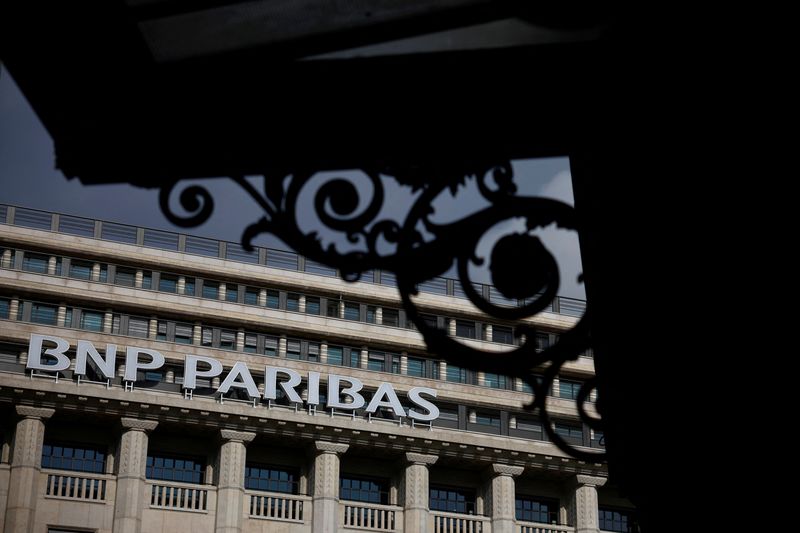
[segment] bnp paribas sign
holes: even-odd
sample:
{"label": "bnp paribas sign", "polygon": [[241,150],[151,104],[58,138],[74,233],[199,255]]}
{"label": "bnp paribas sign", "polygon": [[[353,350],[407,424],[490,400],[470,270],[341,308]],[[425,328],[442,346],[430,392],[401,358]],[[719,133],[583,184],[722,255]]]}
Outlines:
{"label": "bnp paribas sign", "polygon": [[[307,400],[303,400],[297,390],[303,381],[303,376],[293,369],[269,365],[264,366],[265,388],[263,395],[259,392],[247,363],[238,361],[225,373],[221,361],[211,357],[196,355],[186,355],[184,360],[183,379],[183,390],[192,391],[197,388],[198,378],[205,380],[220,377],[220,383],[215,392],[225,394],[234,389],[244,390],[251,400],[277,400],[279,387],[291,402],[313,406],[320,406],[320,384],[324,378],[321,372],[308,371],[306,378]],[[352,411],[366,407],[366,413],[374,413],[381,408],[391,409],[395,415],[422,422],[429,422],[439,417],[439,410],[428,398],[437,398],[436,390],[428,387],[413,387],[405,394],[412,407],[404,407],[392,385],[386,382],[381,382],[368,403],[362,394],[363,384],[358,378],[336,374],[327,374],[327,397],[324,404],[326,408]],[[67,370],[72,362],[66,353],[70,348],[70,342],[60,337],[49,335],[32,334],[30,339],[27,369],[51,372]],[[117,367],[117,345],[108,343],[102,356],[90,341],[77,340],[74,374],[78,376],[87,376],[87,367],[91,361],[94,372],[108,379],[114,379]],[[165,366],[165,356],[156,350],[127,346],[124,353],[125,372],[122,380],[135,384],[141,371],[153,371]]]}

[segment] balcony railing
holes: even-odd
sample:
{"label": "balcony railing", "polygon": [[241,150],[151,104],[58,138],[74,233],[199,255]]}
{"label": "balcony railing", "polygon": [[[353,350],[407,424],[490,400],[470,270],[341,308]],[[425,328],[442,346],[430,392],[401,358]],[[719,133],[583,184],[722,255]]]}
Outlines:
{"label": "balcony railing", "polygon": [[247,491],[249,506],[248,514],[252,518],[303,523],[311,514],[311,498],[307,496],[273,493]]}
{"label": "balcony railing", "polygon": [[214,502],[210,501],[215,493],[213,487],[200,486],[191,484],[148,480],[151,490],[150,507],[164,509],[206,513],[210,507],[214,508]]}
{"label": "balcony railing", "polygon": [[517,521],[517,533],[574,533],[575,528],[571,526],[547,524],[530,522]]}
{"label": "balcony railing", "polygon": [[46,476],[45,497],[93,502],[105,502],[108,498],[109,484],[113,482],[113,477],[107,475],[71,472],[45,471]]}
{"label": "balcony railing", "polygon": [[354,502],[349,501],[340,503],[339,507],[342,518],[342,526],[345,528],[372,531],[395,531],[403,528],[398,526],[402,521],[402,507]]}
{"label": "balcony railing", "polygon": [[429,529],[435,533],[491,533],[491,520],[487,517],[437,511],[430,511],[430,517]]}
{"label": "balcony railing", "polygon": [[[32,209],[0,204],[0,223],[78,236],[209,257],[214,257],[231,261],[262,265],[266,267],[297,271],[320,276],[336,276],[337,272],[329,267],[315,263],[293,252],[258,247],[252,252],[245,252],[238,243],[190,236],[167,231],[157,230]],[[459,281],[449,278],[437,277],[418,286],[420,293],[449,296],[464,299],[466,295],[460,288]],[[577,317],[582,316],[585,310],[585,301],[566,297],[556,297],[545,310],[559,314]],[[510,307],[524,305],[523,301],[505,299],[494,287],[487,284],[473,283],[477,291],[486,299],[496,304]],[[396,281],[393,273],[374,270],[363,275],[361,281],[395,287]]]}

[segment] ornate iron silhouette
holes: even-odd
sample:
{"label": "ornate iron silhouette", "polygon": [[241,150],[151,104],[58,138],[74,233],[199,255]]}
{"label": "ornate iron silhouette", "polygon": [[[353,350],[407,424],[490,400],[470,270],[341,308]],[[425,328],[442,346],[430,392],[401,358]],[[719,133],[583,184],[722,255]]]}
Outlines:
{"label": "ornate iron silhouette", "polygon": [[[588,328],[589,306],[574,328],[561,334],[557,343],[537,352],[535,327],[524,323],[517,325],[517,332],[526,336],[525,341],[511,351],[500,353],[482,351],[457,341],[442,330],[428,325],[411,298],[418,293],[417,285],[443,274],[456,262],[459,282],[470,302],[491,317],[506,320],[518,320],[532,316],[547,308],[557,295],[559,276],[557,261],[534,234],[520,233],[503,236],[494,244],[488,265],[494,287],[505,297],[527,302],[518,308],[494,305],[475,290],[469,274],[469,264],[482,265],[475,248],[486,231],[500,222],[514,218],[524,218],[528,232],[554,224],[563,229],[578,231],[574,208],[562,202],[545,198],[517,196],[510,162],[502,162],[460,168],[410,167],[390,167],[363,170],[373,191],[364,208],[358,189],[350,180],[335,176],[314,191],[314,209],[321,223],[329,229],[344,234],[350,243],[361,243],[365,248],[341,253],[333,243],[323,247],[322,238],[316,231],[302,232],[296,214],[301,195],[317,170],[307,169],[263,175],[263,191],[239,175],[231,178],[257,202],[266,215],[245,229],[241,239],[244,249],[251,251],[253,238],[263,233],[272,233],[307,258],[336,268],[346,281],[357,281],[363,272],[378,268],[395,273],[399,292],[407,315],[421,333],[429,350],[449,363],[523,379],[533,389],[534,401],[524,407],[537,413],[552,443],[579,460],[602,461],[606,453],[582,451],[569,444],[555,431],[547,410],[547,392],[565,361],[574,360],[590,346]],[[433,201],[448,188],[454,193],[467,179],[475,179],[481,195],[491,203],[489,207],[450,224],[433,223]],[[160,190],[160,207],[170,222],[183,227],[195,227],[206,221],[213,212],[213,197],[204,187],[193,185],[180,192],[179,201],[188,216],[174,214],[169,201],[179,182],[172,182]],[[393,220],[377,220],[386,195],[380,175],[393,177],[398,183],[419,192],[402,225]],[[592,378],[583,385],[576,400],[581,418],[590,428],[601,430],[600,420],[588,415],[584,405],[596,383]],[[382,254],[377,251],[380,238],[396,247],[394,253]]]}

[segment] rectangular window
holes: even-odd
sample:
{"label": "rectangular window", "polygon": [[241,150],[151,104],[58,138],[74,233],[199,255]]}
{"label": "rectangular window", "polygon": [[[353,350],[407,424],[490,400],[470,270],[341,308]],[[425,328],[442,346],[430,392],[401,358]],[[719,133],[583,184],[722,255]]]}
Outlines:
{"label": "rectangular window", "polygon": [[517,496],[515,502],[515,509],[516,519],[522,521],[556,525],[558,524],[558,502],[555,500],[535,497],[521,496]]}
{"label": "rectangular window", "polygon": [[278,357],[278,346],[279,340],[277,337],[269,336],[264,336],[264,355],[274,357]]}
{"label": "rectangular window", "polygon": [[194,296],[196,291],[196,286],[195,279],[186,277],[185,280],[184,295]]}
{"label": "rectangular window", "polygon": [[159,320],[157,326],[157,332],[156,339],[160,341],[168,341],[168,322]]}
{"label": "rectangular window", "polygon": [[509,377],[499,374],[486,372],[484,375],[484,382],[486,386],[493,388],[506,389],[509,381]]}
{"label": "rectangular window", "polygon": [[626,510],[600,507],[598,510],[599,529],[603,531],[626,533],[638,533],[639,529],[634,510]]}
{"label": "rectangular window", "polygon": [[292,469],[287,469],[283,467],[273,467],[248,464],[245,469],[245,489],[263,491],[291,494],[298,494],[299,476],[297,471]]}
{"label": "rectangular window", "polygon": [[466,369],[453,365],[448,363],[446,369],[446,381],[458,383],[468,383],[468,375]]}
{"label": "rectangular window", "polygon": [[295,359],[299,360],[301,357],[301,342],[298,340],[287,340],[287,350],[286,357],[289,359]]}
{"label": "rectangular window", "polygon": [[247,353],[257,353],[257,342],[258,338],[256,334],[246,333],[245,336],[245,341],[243,351]]}
{"label": "rectangular window", "polygon": [[376,323],[376,314],[377,310],[376,306],[367,306],[366,309],[366,322],[368,323],[372,323],[372,324]]}
{"label": "rectangular window", "polygon": [[202,288],[202,298],[211,299],[219,299],[219,283],[212,281],[204,280]]}
{"label": "rectangular window", "polygon": [[433,485],[430,488],[430,509],[432,510],[465,514],[475,514],[475,492],[472,490],[457,488],[452,488]]}
{"label": "rectangular window", "polygon": [[174,342],[181,344],[192,344],[193,340],[193,326],[190,324],[175,324],[175,337]]}
{"label": "rectangular window", "polygon": [[604,435],[603,431],[591,430],[591,447],[604,448],[605,446]]}
{"label": "rectangular window", "polygon": [[344,302],[344,318],[348,320],[359,321],[360,319],[360,308],[359,304],[351,302]]}
{"label": "rectangular window", "polygon": [[333,365],[343,365],[343,348],[338,346],[328,346],[327,355],[327,363]]}
{"label": "rectangular window", "polygon": [[505,344],[514,344],[513,336],[513,332],[512,328],[503,326],[498,326],[493,326],[492,337],[493,342]]}
{"label": "rectangular window", "polygon": [[356,368],[360,367],[360,363],[361,351],[358,349],[352,348],[348,348],[347,351],[349,351],[349,366]]}
{"label": "rectangular window", "polygon": [[144,318],[129,317],[128,328],[128,335],[131,336],[143,338],[148,338],[149,334],[149,320]]}
{"label": "rectangular window", "polygon": [[368,360],[367,369],[375,371],[384,371],[385,369],[386,354],[382,352],[368,351]]}
{"label": "rectangular window", "polygon": [[437,316],[428,314],[420,314],[420,316],[428,328],[434,329],[438,328],[438,320]]}
{"label": "rectangular window", "polygon": [[226,284],[226,301],[231,302],[238,302],[238,284]]}
{"label": "rectangular window", "polygon": [[423,359],[412,358],[410,356],[407,360],[407,375],[418,377],[425,377],[425,371],[426,361]]}
{"label": "rectangular window", "polygon": [[310,297],[306,296],[306,313],[313,315],[319,315],[321,310],[320,305],[320,299],[317,297]]}
{"label": "rectangular window", "polygon": [[146,465],[146,475],[147,479],[151,479],[198,484],[202,484],[204,479],[205,462],[197,458],[193,458],[156,454],[148,454]]}
{"label": "rectangular window", "polygon": [[213,328],[207,327],[202,327],[201,338],[201,345],[205,347],[213,347]]}
{"label": "rectangular window", "polygon": [[296,293],[288,293],[286,303],[286,310],[295,312],[299,312],[300,308],[300,295]]}
{"label": "rectangular window", "polygon": [[498,414],[494,414],[483,412],[476,412],[476,424],[494,427],[499,429],[500,425],[500,418]]}
{"label": "rectangular window", "polygon": [[540,421],[533,419],[521,418],[517,418],[517,429],[523,431],[532,432],[530,438],[537,440],[543,440],[543,427]]}
{"label": "rectangular window", "polygon": [[45,255],[37,254],[26,252],[23,257],[22,269],[26,271],[43,274],[47,273],[47,271],[49,256]]}
{"label": "rectangular window", "polygon": [[267,296],[266,307],[274,309],[280,309],[280,303],[279,292],[275,290],[271,290],[267,289]]}
{"label": "rectangular window", "polygon": [[365,502],[385,505],[388,504],[389,489],[389,485],[387,480],[373,478],[357,477],[346,475],[342,475],[340,479],[340,498],[345,500]]}
{"label": "rectangular window", "polygon": [[475,322],[460,320],[456,320],[456,336],[461,337],[473,339],[477,338],[476,335],[476,331]]}
{"label": "rectangular window", "polygon": [[103,327],[103,321],[104,313],[91,311],[82,311],[80,319],[80,329],[92,331],[102,331]]}
{"label": "rectangular window", "polygon": [[162,292],[173,293],[177,293],[178,281],[178,276],[173,275],[169,274],[161,274],[159,279],[158,290]]}
{"label": "rectangular window", "polygon": [[258,305],[259,289],[249,287],[245,289],[244,299],[244,303],[248,305]]}
{"label": "rectangular window", "polygon": [[0,298],[0,318],[7,319],[9,318],[10,308],[10,300],[6,298]]}
{"label": "rectangular window", "polygon": [[221,330],[220,335],[220,348],[228,350],[236,350],[236,332],[229,330]]}
{"label": "rectangular window", "polygon": [[90,280],[91,278],[93,263],[85,261],[75,260],[73,259],[70,263],[68,275],[70,278],[86,280]]}
{"label": "rectangular window", "polygon": [[99,280],[100,282],[104,283],[108,282],[108,269],[107,265],[100,265]]}
{"label": "rectangular window", "polygon": [[382,324],[388,326],[399,327],[399,310],[393,309],[383,308],[382,313]]}
{"label": "rectangular window", "polygon": [[79,444],[74,445],[64,443],[46,442],[42,449],[42,468],[86,472],[101,474],[104,473],[105,457],[105,452],[102,447]]}
{"label": "rectangular window", "polygon": [[577,399],[581,387],[581,383],[567,380],[559,379],[559,397],[569,399]]}
{"label": "rectangular window", "polygon": [[134,287],[135,285],[136,270],[134,269],[119,267],[117,267],[116,272],[114,278],[114,284],[117,285],[129,287]]}
{"label": "rectangular window", "polygon": [[50,325],[56,325],[57,311],[57,306],[35,303],[31,305],[32,310],[31,313],[31,321],[35,323]]}
{"label": "rectangular window", "polygon": [[142,289],[152,289],[152,272],[150,271],[145,271],[143,272],[142,283]]}
{"label": "rectangular window", "polygon": [[313,362],[319,362],[320,347],[319,343],[308,342],[308,349],[307,360]]}
{"label": "rectangular window", "polygon": [[328,317],[339,318],[339,302],[335,300],[328,300],[326,308],[326,316]]}
{"label": "rectangular window", "polygon": [[559,435],[568,442],[574,444],[581,445],[583,441],[583,432],[581,426],[562,422],[555,422],[554,427],[555,433]]}
{"label": "rectangular window", "polygon": [[546,349],[550,346],[550,337],[548,333],[537,332],[535,338],[535,351],[540,352]]}

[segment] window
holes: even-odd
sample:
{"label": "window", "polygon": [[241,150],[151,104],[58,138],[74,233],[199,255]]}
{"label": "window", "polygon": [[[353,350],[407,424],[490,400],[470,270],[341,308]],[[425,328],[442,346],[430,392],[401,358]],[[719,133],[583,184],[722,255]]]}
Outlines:
{"label": "window", "polygon": [[25,252],[23,258],[22,269],[26,271],[45,274],[47,271],[49,256]]}
{"label": "window", "polygon": [[388,503],[388,484],[387,480],[368,478],[354,477],[343,475],[340,479],[340,498],[344,500],[367,502],[386,505]]}
{"label": "window", "polygon": [[278,346],[279,338],[270,336],[265,336],[264,341],[264,355],[275,357],[279,356],[278,355]]}
{"label": "window", "polygon": [[248,464],[245,469],[245,489],[293,494],[298,494],[298,489],[299,477],[296,471],[280,467],[272,467]]}
{"label": "window", "polygon": [[573,444],[582,445],[583,441],[583,432],[581,426],[562,422],[555,422],[554,425],[555,433],[561,436],[566,441]]}
{"label": "window", "polygon": [[368,360],[367,369],[375,371],[385,371],[385,361],[386,355],[382,352],[378,352],[368,351]]}
{"label": "window", "polygon": [[72,260],[69,267],[68,276],[71,278],[86,280],[90,280],[92,272],[93,265],[91,262],[76,260]]}
{"label": "window", "polygon": [[546,349],[550,346],[550,337],[548,333],[537,332],[535,338],[535,348],[538,353]]}
{"label": "window", "polygon": [[344,318],[348,320],[359,321],[360,319],[360,305],[356,303],[350,302],[344,302]]}
{"label": "window", "polygon": [[456,336],[460,337],[469,338],[473,339],[476,338],[476,329],[475,322],[460,320],[456,320]]}
{"label": "window", "polygon": [[581,383],[567,380],[559,379],[559,397],[563,398],[572,399],[577,399],[581,387]]}
{"label": "window", "polygon": [[178,281],[178,276],[173,275],[169,274],[161,274],[159,279],[158,290],[161,292],[173,293],[177,293]]}
{"label": "window", "polygon": [[493,326],[492,337],[493,342],[505,344],[514,344],[513,331],[511,327],[499,326]]}
{"label": "window", "polygon": [[129,317],[128,330],[128,335],[143,338],[148,338],[149,320],[144,318]]}
{"label": "window", "polygon": [[80,329],[92,331],[102,331],[103,327],[103,318],[104,314],[100,312],[88,311],[82,311],[80,319]]}
{"label": "window", "polygon": [[374,324],[375,322],[376,324],[376,316],[377,310],[376,306],[367,306],[366,309],[366,322]]}
{"label": "window", "polygon": [[601,448],[605,447],[604,435],[603,431],[591,430],[591,447]]}
{"label": "window", "polygon": [[407,375],[419,377],[425,377],[425,371],[426,361],[422,359],[412,358],[410,356],[407,360]]}
{"label": "window", "polygon": [[154,454],[148,454],[146,465],[146,478],[151,479],[199,484],[203,484],[205,466],[203,461],[196,458],[192,458]]}
{"label": "window", "polygon": [[196,289],[195,278],[185,278],[185,282],[184,293],[186,295],[194,296]]}
{"label": "window", "polygon": [[5,319],[9,318],[10,308],[10,300],[6,298],[0,298],[0,317]]}
{"label": "window", "polygon": [[142,288],[145,289],[152,289],[152,272],[148,271],[144,271],[143,273],[142,280]]}
{"label": "window", "polygon": [[468,375],[466,369],[459,367],[454,365],[448,364],[446,368],[446,381],[460,383],[468,383]]}
{"label": "window", "polygon": [[350,348],[345,350],[349,352],[349,366],[356,368],[360,367],[361,351],[354,348]]}
{"label": "window", "polygon": [[383,308],[382,316],[382,320],[383,324],[388,326],[399,327],[399,310],[394,309]]}
{"label": "window", "polygon": [[298,340],[287,340],[287,346],[286,357],[289,359],[301,359],[301,342]]}
{"label": "window", "polygon": [[247,287],[245,291],[244,298],[244,303],[248,305],[258,305],[259,294],[260,290],[255,288]]}
{"label": "window", "polygon": [[201,345],[207,347],[213,347],[213,329],[209,327],[202,327],[201,340]]}
{"label": "window", "polygon": [[321,310],[320,305],[320,299],[317,297],[306,297],[306,314],[319,315]]}
{"label": "window", "polygon": [[288,293],[286,303],[286,310],[290,311],[299,312],[300,308],[300,295],[296,293]]}
{"label": "window", "polygon": [[202,287],[202,298],[211,299],[218,299],[219,295],[219,283],[217,282],[204,280]]}
{"label": "window", "polygon": [[343,365],[343,348],[338,346],[329,346],[327,352],[327,363],[334,365]]}
{"label": "window", "polygon": [[307,359],[308,361],[317,362],[319,361],[320,347],[319,343],[308,342]]}
{"label": "window", "polygon": [[435,315],[425,314],[420,314],[421,319],[422,319],[427,327],[433,329],[438,329],[438,319]]}
{"label": "window", "polygon": [[98,473],[104,473],[105,454],[101,447],[80,444],[74,445],[70,444],[49,442],[44,444],[42,451],[42,467],[54,469]]}
{"label": "window", "polygon": [[31,321],[35,323],[50,325],[56,325],[57,311],[57,307],[55,306],[36,303],[31,304]]}
{"label": "window", "polygon": [[156,339],[162,341],[166,341],[168,338],[168,326],[167,322],[163,321],[158,321]]}
{"label": "window", "polygon": [[108,269],[107,265],[101,265],[100,268],[99,277],[99,281],[104,283],[108,282]]}
{"label": "window", "polygon": [[190,324],[175,324],[175,335],[174,342],[181,344],[192,344],[193,340],[193,326]]}
{"label": "window", "polygon": [[625,533],[639,533],[639,528],[634,511],[601,507],[598,509],[599,529],[606,531]]}
{"label": "window", "polygon": [[236,332],[229,330],[220,330],[220,348],[230,350],[236,350]]}
{"label": "window", "polygon": [[430,510],[450,512],[465,514],[475,514],[475,495],[474,491],[465,489],[444,487],[433,485],[430,488]]}
{"label": "window", "polygon": [[136,270],[129,268],[117,267],[116,272],[114,278],[114,284],[122,286],[133,287],[135,286]]}
{"label": "window", "polygon": [[278,309],[280,308],[280,301],[279,292],[275,290],[270,290],[266,290],[267,296],[266,306],[269,308]]}
{"label": "window", "polygon": [[483,412],[476,412],[476,424],[488,426],[496,428],[500,428],[500,418],[498,414],[494,414]]}
{"label": "window", "polygon": [[522,496],[518,496],[515,501],[516,517],[517,520],[547,524],[558,524],[558,502],[554,500],[532,497]]}
{"label": "window", "polygon": [[257,353],[257,343],[258,337],[256,334],[246,333],[245,336],[245,341],[243,351],[247,353]]}
{"label": "window", "polygon": [[543,440],[543,427],[540,421],[534,419],[522,418],[517,418],[517,428],[518,430],[530,432],[531,434],[530,438],[537,440]]}
{"label": "window", "polygon": [[226,294],[225,299],[229,302],[238,302],[238,284],[226,284]]}
{"label": "window", "polygon": [[339,302],[335,300],[328,300],[326,307],[326,316],[330,317],[339,318]]}
{"label": "window", "polygon": [[506,376],[494,373],[485,372],[484,377],[484,382],[486,386],[493,388],[497,388],[504,389],[508,388],[509,378]]}

